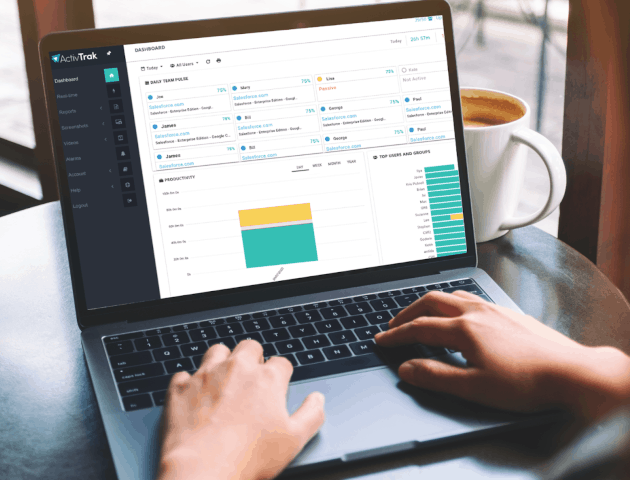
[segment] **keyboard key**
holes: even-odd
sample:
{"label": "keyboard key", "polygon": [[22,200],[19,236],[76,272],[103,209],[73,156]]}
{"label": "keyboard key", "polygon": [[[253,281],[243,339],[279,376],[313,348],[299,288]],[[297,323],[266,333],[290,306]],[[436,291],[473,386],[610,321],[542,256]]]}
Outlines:
{"label": "keyboard key", "polygon": [[210,340],[207,342],[209,347],[211,347],[216,344],[222,344],[226,346],[231,350],[235,349],[236,343],[234,339],[230,337],[225,337],[227,338],[221,338]]}
{"label": "keyboard key", "polygon": [[174,346],[155,350],[153,352],[154,358],[155,356],[156,361],[161,361],[168,360],[182,357],[178,347]]}
{"label": "keyboard key", "polygon": [[240,334],[244,333],[244,330],[241,324],[230,324],[226,325],[220,325],[216,327],[217,332],[219,336],[223,337]]}
{"label": "keyboard key", "polygon": [[298,312],[294,314],[299,323],[303,324],[318,321],[323,319],[318,311],[306,311],[302,312]]}
{"label": "keyboard key", "polygon": [[255,332],[259,331],[268,330],[271,328],[268,321],[264,319],[259,319],[251,320],[243,322],[243,326],[246,332]]}
{"label": "keyboard key", "polygon": [[371,301],[370,304],[375,311],[380,311],[389,310],[393,308],[397,308],[398,306],[392,297],[387,299],[382,299]]}
{"label": "keyboard key", "polygon": [[276,343],[275,345],[280,354],[284,354],[291,353],[304,350],[303,346],[299,339],[294,339],[292,340],[284,341]]}
{"label": "keyboard key", "polygon": [[312,350],[310,351],[297,353],[296,356],[301,364],[304,365],[325,361],[323,354],[318,350]]}
{"label": "keyboard key", "polygon": [[457,287],[445,288],[443,291],[446,293],[451,293],[455,291],[466,291],[473,294],[480,295],[484,293],[485,292],[482,292],[480,288],[475,285],[463,285],[465,286]]}
{"label": "keyboard key", "polygon": [[153,407],[153,402],[148,394],[142,394],[140,395],[136,395],[124,398],[123,403],[125,411],[132,411],[147,408]]}
{"label": "keyboard key", "polygon": [[327,302],[319,302],[315,303],[309,304],[303,306],[304,310],[318,310],[322,308],[327,307]]}
{"label": "keyboard key", "polygon": [[318,335],[309,337],[301,338],[303,343],[307,349],[315,349],[323,347],[330,346],[331,345],[330,341],[326,335]]}
{"label": "keyboard key", "polygon": [[168,327],[164,327],[166,328],[162,328],[149,330],[145,333],[149,336],[162,335],[162,334],[171,333],[171,329]]}
{"label": "keyboard key", "polygon": [[120,369],[114,369],[114,374],[117,382],[122,382],[136,379],[145,378],[162,375],[165,373],[161,363],[153,363],[144,365]]}
{"label": "keyboard key", "polygon": [[315,326],[320,333],[328,333],[342,330],[341,324],[336,320],[327,320],[315,323]]}
{"label": "keyboard key", "polygon": [[378,326],[381,330],[381,331],[385,332],[385,331],[389,330],[389,324],[387,323],[383,323],[378,325]]}
{"label": "keyboard key", "polygon": [[352,331],[342,331],[340,332],[334,332],[329,335],[331,342],[336,345],[346,343],[358,341],[356,337]]}
{"label": "keyboard key", "polygon": [[295,325],[297,323],[293,315],[289,314],[285,314],[277,316],[271,317],[268,319],[270,323],[273,328],[278,328]]}
{"label": "keyboard key", "polygon": [[197,328],[197,324],[195,323],[189,323],[191,324],[180,325],[173,327],[173,332],[177,332],[184,331],[192,330]]}
{"label": "keyboard key", "polygon": [[357,315],[366,313],[373,312],[373,310],[367,302],[362,302],[357,304],[347,305],[346,308],[347,312],[348,311],[350,315]]}
{"label": "keyboard key", "polygon": [[183,355],[187,357],[200,354],[203,355],[208,349],[206,342],[198,342],[184,345],[180,347]]}
{"label": "keyboard key", "polygon": [[385,298],[398,296],[402,294],[403,293],[399,290],[391,290],[393,291],[379,293],[378,296],[380,298]]}
{"label": "keyboard key", "polygon": [[196,342],[213,339],[217,337],[216,331],[211,327],[205,327],[207,328],[202,328],[194,330],[188,332],[190,337],[192,341]]}
{"label": "keyboard key", "polygon": [[200,368],[204,355],[198,355],[191,357],[196,369]]}
{"label": "keyboard key", "polygon": [[177,372],[191,370],[193,369],[193,365],[190,359],[186,358],[181,358],[183,359],[173,360],[165,362],[165,366],[168,373],[173,374]]}
{"label": "keyboard key", "polygon": [[153,400],[156,406],[163,406],[165,401],[166,391],[167,390],[161,390],[163,391],[155,392],[152,394]]}
{"label": "keyboard key", "polygon": [[426,292],[427,290],[426,288],[422,286],[417,286],[419,287],[415,287],[407,288],[402,290],[402,293],[405,294],[417,293]]}
{"label": "keyboard key", "polygon": [[367,368],[385,365],[383,359],[374,354],[347,357],[340,360],[323,362],[312,365],[299,366],[295,367],[291,378],[291,382],[314,378],[341,373],[346,373],[351,371],[355,371]]}
{"label": "keyboard key", "polygon": [[388,312],[377,312],[375,313],[367,314],[366,317],[370,324],[375,325],[387,322],[393,318],[391,314]]}
{"label": "keyboard key", "polygon": [[186,332],[180,332],[176,333],[167,334],[162,336],[162,340],[165,346],[170,346],[182,344],[190,342],[190,338]]}
{"label": "keyboard key", "polygon": [[134,341],[135,346],[138,351],[146,350],[155,348],[162,347],[162,343],[159,336],[152,336],[150,337],[145,337]]}
{"label": "keyboard key", "polygon": [[288,331],[284,328],[270,330],[263,332],[264,339],[268,342],[273,342],[277,341],[288,340],[291,338]]}
{"label": "keyboard key", "polygon": [[106,348],[109,355],[115,355],[129,353],[134,351],[133,343],[129,340],[119,342],[107,344]]}
{"label": "keyboard key", "polygon": [[302,311],[304,309],[300,306],[292,306],[294,307],[283,308],[278,310],[278,313],[281,314],[290,314],[294,312]]}
{"label": "keyboard key", "polygon": [[285,354],[287,355],[282,355],[282,357],[287,358],[295,368],[298,364],[298,363],[293,354]]}
{"label": "keyboard key", "polygon": [[248,333],[235,336],[235,340],[237,344],[245,340],[254,340],[263,345],[264,341],[260,333],[254,332],[251,333]]}
{"label": "keyboard key", "polygon": [[350,357],[351,353],[347,346],[343,345],[338,345],[340,346],[335,346],[322,349],[324,353],[329,360],[334,360],[342,358]]}
{"label": "keyboard key", "polygon": [[[367,326],[368,324],[364,316],[360,315],[359,316],[355,316],[347,318],[341,319],[341,322],[346,329],[352,329],[360,327]],[[383,315],[381,314],[375,314],[378,315]]]}
{"label": "keyboard key", "polygon": [[131,381],[122,383],[118,386],[121,396],[126,396],[167,389],[170,382],[171,377],[169,374],[164,376],[156,377],[140,380]]}
{"label": "keyboard key", "polygon": [[450,282],[450,285],[454,287],[473,284],[473,280],[471,279],[461,279],[463,280],[459,280]]}
{"label": "keyboard key", "polygon": [[267,343],[262,345],[263,347],[263,357],[267,358],[273,356],[277,355],[277,351],[273,344],[269,344],[271,343]]}
{"label": "keyboard key", "polygon": [[354,303],[352,298],[343,298],[345,299],[340,299],[329,301],[329,306],[345,305]]}
{"label": "keyboard key", "polygon": [[404,310],[403,308],[400,308],[396,309],[390,310],[390,315],[391,313],[392,318],[396,317],[398,314]]}
{"label": "keyboard key", "polygon": [[260,318],[264,318],[273,316],[277,315],[277,312],[274,310],[267,310],[269,311],[258,312],[253,314],[252,317],[255,319]]}
{"label": "keyboard key", "polygon": [[359,339],[362,340],[368,340],[373,338],[375,334],[380,332],[380,329],[376,326],[371,326],[369,327],[360,328],[355,330],[354,331],[354,332]]}
{"label": "keyboard key", "polygon": [[330,319],[343,317],[347,316],[347,312],[345,310],[342,306],[337,306],[321,309],[321,313],[324,319]]}
{"label": "keyboard key", "polygon": [[374,347],[375,345],[373,341],[365,341],[363,342],[359,342],[349,345],[353,352],[357,355],[361,355],[371,353],[374,351]]}
{"label": "keyboard key", "polygon": [[376,294],[366,294],[368,295],[363,295],[355,297],[353,297],[353,300],[356,302],[363,302],[375,299],[377,298]]}
{"label": "keyboard key", "polygon": [[145,364],[154,362],[150,352],[145,351],[134,353],[115,356],[110,358],[110,362],[113,368],[121,368]]}
{"label": "keyboard key", "polygon": [[396,297],[394,299],[398,304],[398,305],[402,307],[406,307],[410,305],[414,302],[419,298],[418,295],[414,294],[407,294],[409,295],[404,295]]}
{"label": "keyboard key", "polygon": [[144,332],[135,332],[133,333],[117,335],[106,337],[103,339],[105,344],[106,343],[121,342],[124,340],[130,340],[139,338],[144,336]]}
{"label": "keyboard key", "polygon": [[314,327],[310,324],[304,324],[306,325],[301,325],[289,327],[289,331],[294,338],[304,337],[306,336],[318,334]]}
{"label": "keyboard key", "polygon": [[426,287],[428,291],[434,290],[438,290],[450,287],[450,284],[448,283],[439,283],[437,284],[427,285]]}
{"label": "keyboard key", "polygon": [[241,314],[243,315],[238,315],[229,317],[226,319],[227,323],[239,323],[239,322],[251,319],[253,317],[249,314]]}
{"label": "keyboard key", "polygon": [[225,319],[211,319],[213,320],[209,320],[198,323],[200,327],[206,327],[220,325],[227,323]]}

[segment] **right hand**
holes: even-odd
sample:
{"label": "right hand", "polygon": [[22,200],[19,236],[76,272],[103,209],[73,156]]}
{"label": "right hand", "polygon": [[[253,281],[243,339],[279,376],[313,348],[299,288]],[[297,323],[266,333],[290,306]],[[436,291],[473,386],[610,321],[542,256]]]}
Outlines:
{"label": "right hand", "polygon": [[485,405],[513,411],[530,412],[556,408],[565,408],[590,420],[601,416],[630,399],[630,358],[620,351],[611,347],[585,347],[531,317],[485,301],[467,292],[458,291],[452,294],[431,292],[415,302],[389,322],[389,330],[375,336],[376,343],[385,347],[419,343],[450,348],[460,352],[467,361],[467,368],[456,367],[433,359],[416,359],[405,362],[399,367],[399,376],[406,382],[427,389],[452,394]]}

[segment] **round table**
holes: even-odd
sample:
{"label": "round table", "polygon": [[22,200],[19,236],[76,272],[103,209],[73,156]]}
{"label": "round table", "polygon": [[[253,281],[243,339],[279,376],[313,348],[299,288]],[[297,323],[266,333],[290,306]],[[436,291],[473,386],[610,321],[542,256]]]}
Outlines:
{"label": "round table", "polygon": [[[64,233],[59,202],[53,202],[0,218],[0,419],[0,470],[3,478],[36,479],[112,479],[116,477],[94,393],[84,359],[75,315]],[[510,232],[506,236],[478,246],[479,264],[525,312],[578,341],[590,345],[611,345],[630,353],[630,306],[622,294],[590,261],[562,242],[534,227],[528,227]],[[304,479],[342,479],[406,465],[426,465],[469,456],[483,463],[520,469],[532,469],[551,456],[555,447],[539,440],[549,437],[549,425],[505,433],[480,440],[468,440],[450,445],[383,458],[300,476]]]}

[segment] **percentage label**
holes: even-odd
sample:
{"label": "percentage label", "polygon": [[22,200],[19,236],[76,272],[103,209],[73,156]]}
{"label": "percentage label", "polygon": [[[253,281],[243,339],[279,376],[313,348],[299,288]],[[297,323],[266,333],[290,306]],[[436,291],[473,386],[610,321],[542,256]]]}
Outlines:
{"label": "percentage label", "polygon": [[399,100],[397,100],[393,99],[395,100],[390,100],[390,104],[398,104],[400,103]]}
{"label": "percentage label", "polygon": [[315,109],[308,108],[307,110],[306,108],[306,113],[315,113]]}
{"label": "percentage label", "polygon": [[311,80],[309,79],[301,79],[301,83],[311,83]]}
{"label": "percentage label", "polygon": [[231,117],[222,117],[223,121],[227,121],[231,120]]}
{"label": "percentage label", "polygon": [[310,139],[310,143],[314,144],[316,143],[320,143],[319,139]]}
{"label": "percentage label", "polygon": [[414,36],[410,38],[411,42],[419,41],[419,37],[415,36]]}
{"label": "percentage label", "polygon": [[216,89],[218,90],[216,91],[221,92],[225,92],[227,91],[226,88],[221,87]]}
{"label": "percentage label", "polygon": [[402,134],[405,132],[402,130],[395,130],[395,134]]}
{"label": "percentage label", "polygon": [[389,74],[393,74],[394,72],[394,70],[392,69],[386,69],[386,72],[384,73]]}
{"label": "percentage label", "polygon": [[227,150],[230,151],[235,151],[235,147],[227,147]]}

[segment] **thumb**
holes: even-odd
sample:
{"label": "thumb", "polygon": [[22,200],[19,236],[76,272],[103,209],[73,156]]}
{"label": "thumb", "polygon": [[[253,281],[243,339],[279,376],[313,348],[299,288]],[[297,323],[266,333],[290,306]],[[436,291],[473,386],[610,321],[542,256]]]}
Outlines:
{"label": "thumb", "polygon": [[428,359],[414,359],[403,363],[399,368],[399,377],[404,381],[418,387],[429,390],[450,394],[471,400],[475,397],[475,385],[476,369],[472,368],[463,368],[447,364],[440,361]]}
{"label": "thumb", "polygon": [[314,436],[325,421],[324,405],[325,399],[323,394],[319,392],[314,392],[307,396],[300,407],[295,411],[291,417],[298,434],[301,438],[302,442],[302,447]]}

